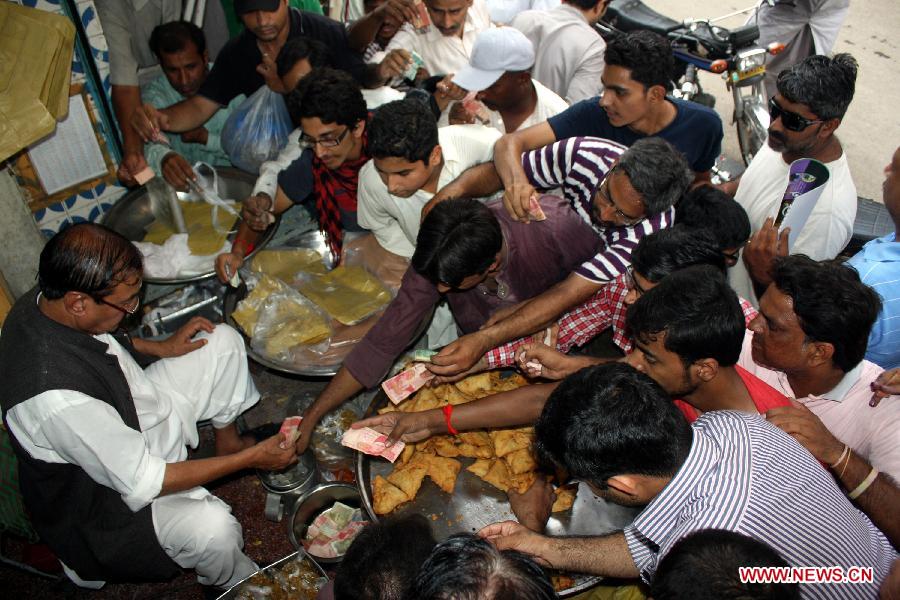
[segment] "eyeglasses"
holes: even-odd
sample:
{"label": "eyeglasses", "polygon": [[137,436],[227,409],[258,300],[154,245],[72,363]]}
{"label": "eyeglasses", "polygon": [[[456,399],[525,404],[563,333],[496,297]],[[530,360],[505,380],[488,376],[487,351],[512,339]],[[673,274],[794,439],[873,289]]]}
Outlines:
{"label": "eyeglasses", "polygon": [[312,147],[318,145],[324,148],[330,148],[338,146],[346,137],[350,131],[350,127],[345,127],[344,131],[334,138],[315,139],[305,134],[300,135],[300,141]]}
{"label": "eyeglasses", "polygon": [[140,296],[136,296],[124,306],[112,303],[107,301],[101,297],[91,296],[92,299],[96,302],[113,308],[127,315],[132,315],[136,313],[140,305]]}
{"label": "eyeglasses", "polygon": [[637,282],[634,276],[634,271],[633,267],[629,267],[626,272],[626,284],[629,290],[633,290],[636,292],[636,296],[639,297],[644,294],[645,294],[647,290],[643,289]]}
{"label": "eyeglasses", "polygon": [[803,131],[811,125],[817,123],[821,123],[825,121],[821,119],[813,120],[807,119],[796,113],[784,110],[775,100],[774,96],[769,99],[768,106],[772,123],[780,117],[783,125],[785,129],[796,132]]}
{"label": "eyeglasses", "polygon": [[596,196],[600,203],[605,207],[612,207],[614,210],[614,214],[625,226],[632,226],[638,224],[646,218],[645,216],[637,217],[633,217],[626,214],[620,210],[614,201],[609,190],[609,182],[617,167],[613,167],[607,174],[597,190]]}

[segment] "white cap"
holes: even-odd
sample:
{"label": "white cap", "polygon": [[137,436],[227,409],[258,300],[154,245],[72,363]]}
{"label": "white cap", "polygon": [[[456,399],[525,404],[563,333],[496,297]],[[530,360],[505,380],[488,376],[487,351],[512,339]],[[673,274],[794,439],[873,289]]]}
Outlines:
{"label": "white cap", "polygon": [[481,91],[491,86],[507,71],[526,71],[533,66],[535,59],[533,43],[522,33],[513,27],[495,27],[480,32],[476,38],[468,65],[455,74],[452,80],[458,86],[468,91]]}

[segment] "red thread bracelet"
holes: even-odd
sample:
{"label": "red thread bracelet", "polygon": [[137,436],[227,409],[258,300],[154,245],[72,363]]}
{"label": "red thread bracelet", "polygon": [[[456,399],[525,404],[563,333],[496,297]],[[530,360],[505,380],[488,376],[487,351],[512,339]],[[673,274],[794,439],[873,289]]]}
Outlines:
{"label": "red thread bracelet", "polygon": [[451,417],[453,410],[453,405],[449,404],[443,407],[442,409],[445,419],[446,426],[449,433],[453,435],[458,435],[459,432],[452,426],[451,421]]}

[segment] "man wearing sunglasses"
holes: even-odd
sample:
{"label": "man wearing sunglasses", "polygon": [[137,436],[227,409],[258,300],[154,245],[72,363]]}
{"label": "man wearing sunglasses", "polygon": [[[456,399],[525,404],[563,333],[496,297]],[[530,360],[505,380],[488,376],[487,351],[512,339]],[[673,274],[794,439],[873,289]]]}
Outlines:
{"label": "man wearing sunglasses", "polygon": [[[807,255],[816,260],[833,259],[850,240],[857,207],[857,195],[843,147],[835,133],[853,97],[858,64],[850,54],[838,54],[833,57],[813,56],[780,73],[777,80],[778,92],[769,102],[771,121],[767,145],[760,149],[738,183],[735,198],[746,210],[754,234],[775,229],[766,220],[775,217],[788,184],[790,164],[797,159],[812,158],[826,164],[830,176],[813,210],[789,252]],[[762,252],[770,252],[769,248],[761,248],[758,240],[751,240],[744,257],[729,273],[730,283],[740,295],[756,303],[758,297],[754,285],[763,291],[770,281],[768,270],[770,262]]]}
{"label": "man wearing sunglasses", "polygon": [[[233,329],[196,317],[162,343],[115,334],[125,316],[139,309],[143,264],[137,248],[119,234],[95,224],[77,224],[52,237],[41,253],[38,286],[19,299],[6,319],[0,341],[0,376],[5,384],[2,400],[3,417],[18,459],[21,490],[34,527],[63,563],[67,576],[78,585],[97,588],[107,581],[156,581],[178,576],[181,567],[194,569],[201,584],[227,588],[258,569],[244,553],[241,527],[227,505],[202,487],[206,483],[246,468],[283,469],[297,460],[294,446],[280,447],[281,435],[257,443],[238,435],[234,420],[260,399],[249,373],[243,341]],[[187,446],[198,446],[197,421],[211,420],[215,433],[215,457],[188,461]]]}

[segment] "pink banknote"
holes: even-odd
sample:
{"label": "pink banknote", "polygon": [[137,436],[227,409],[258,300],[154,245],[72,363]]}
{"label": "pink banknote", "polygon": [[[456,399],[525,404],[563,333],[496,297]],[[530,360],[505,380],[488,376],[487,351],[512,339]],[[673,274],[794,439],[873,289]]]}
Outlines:
{"label": "pink banknote", "polygon": [[398,404],[410,395],[419,389],[435,376],[429,371],[423,363],[417,363],[401,372],[395,376],[383,382],[382,387],[390,400],[395,404]]}
{"label": "pink banknote", "polygon": [[279,432],[284,437],[283,441],[279,444],[281,448],[287,448],[296,442],[299,437],[299,427],[302,421],[302,416],[292,416],[286,418],[281,425]]}
{"label": "pink banknote", "polygon": [[401,453],[405,447],[405,443],[401,441],[396,441],[391,447],[386,446],[387,436],[371,428],[362,428],[358,429],[350,429],[345,432],[341,441],[342,445],[346,446],[367,454],[382,457],[393,463]]}

